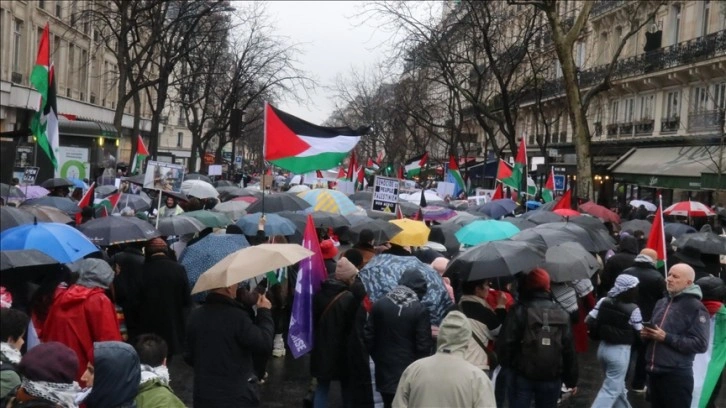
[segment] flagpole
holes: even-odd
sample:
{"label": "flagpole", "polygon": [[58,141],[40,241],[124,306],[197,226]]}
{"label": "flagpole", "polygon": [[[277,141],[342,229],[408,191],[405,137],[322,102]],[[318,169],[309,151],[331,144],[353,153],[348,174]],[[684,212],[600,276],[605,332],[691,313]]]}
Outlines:
{"label": "flagpole", "polygon": [[663,221],[662,204],[662,194],[658,194],[659,202],[661,230],[663,246],[662,250],[664,255],[664,274],[666,278],[668,276],[667,253],[667,245],[668,245],[665,241],[665,226]]}
{"label": "flagpole", "polygon": [[162,191],[163,190],[159,189],[159,194],[157,208],[157,212],[155,224],[155,228],[158,229],[159,223],[160,213],[161,205]]}

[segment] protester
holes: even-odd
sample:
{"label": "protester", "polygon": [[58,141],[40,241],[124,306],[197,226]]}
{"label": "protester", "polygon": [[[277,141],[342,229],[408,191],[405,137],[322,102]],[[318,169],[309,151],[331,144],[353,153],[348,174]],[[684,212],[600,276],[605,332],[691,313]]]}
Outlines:
{"label": "protester", "polygon": [[[289,295],[291,282],[289,280],[288,271],[295,267],[282,267],[274,271],[268,272],[266,275],[269,286],[267,293],[272,306],[271,311],[275,328],[275,335],[273,341],[273,347],[272,356],[277,357],[284,357],[286,354],[285,343],[283,334],[286,333],[289,323],[290,309],[289,305],[291,304]],[[286,237],[282,235],[276,235],[270,238],[270,243],[287,244],[288,242]]]}
{"label": "protester", "polygon": [[165,242],[159,237],[146,242],[145,251],[146,258],[141,276],[141,289],[139,293],[140,324],[138,328],[140,332],[157,334],[167,342],[169,355],[166,357],[170,360],[176,354],[181,352],[184,340],[184,318],[186,310],[191,306],[190,288],[185,268],[167,255],[168,248]]}
{"label": "protester", "polygon": [[472,333],[468,346],[464,355],[465,360],[482,370],[493,370],[498,363],[491,343],[495,340],[506,318],[507,312],[505,307],[507,298],[501,293],[495,310],[490,306],[486,300],[490,290],[489,280],[480,280],[478,281],[469,281],[462,284],[462,295],[459,302],[458,307],[470,321]]}
{"label": "protester", "polygon": [[171,217],[180,215],[184,213],[184,211],[178,204],[176,199],[171,196],[167,196],[165,201],[165,205],[160,208],[158,212],[158,217]]}
{"label": "protester", "polygon": [[648,342],[646,351],[648,379],[648,391],[652,407],[687,407],[691,404],[694,381],[693,372],[693,362],[695,354],[707,352],[708,346],[710,316],[701,301],[702,295],[701,289],[694,283],[695,271],[688,264],[676,264],[670,268],[666,281],[667,295],[656,303],[651,320],[641,332],[641,337]]}
{"label": "protester", "polygon": [[374,245],[374,240],[375,238],[373,232],[369,229],[363,229],[359,235],[358,242],[352,248],[359,250],[363,256],[363,262],[359,269],[366,265],[376,254],[376,251]]}
{"label": "protester", "polygon": [[599,289],[600,295],[604,295],[613,287],[616,277],[626,269],[632,266],[636,257],[640,250],[637,239],[633,236],[626,233],[622,233],[620,238],[619,247],[619,251],[606,260],[604,269],[601,278],[601,283]]}
{"label": "protester", "polygon": [[0,311],[0,401],[4,402],[6,397],[22,382],[17,372],[17,366],[21,359],[21,349],[24,343],[23,337],[29,322],[29,317],[21,311],[3,306]]}
{"label": "protester", "polygon": [[142,333],[140,329],[142,310],[139,303],[141,290],[143,285],[142,274],[145,259],[142,250],[142,245],[139,243],[129,243],[122,246],[120,251],[111,256],[111,263],[116,275],[113,282],[114,292],[114,301],[122,308],[125,320],[129,341],[133,342],[136,336]]}
{"label": "protester", "polygon": [[58,342],[48,342],[37,346],[27,352],[23,357],[18,365],[18,371],[23,379],[15,395],[10,400],[7,408],[23,407],[76,408],[75,396],[82,390],[74,380],[79,364],[77,356],[72,349]]}
{"label": "protester", "polygon": [[188,322],[186,334],[187,344],[185,359],[194,369],[194,386],[193,405],[198,407],[233,408],[259,405],[259,397],[257,379],[253,374],[252,361],[252,353],[271,353],[274,333],[274,326],[270,310],[271,304],[265,295],[258,296],[256,321],[254,321],[240,303],[235,300],[237,284],[224,288],[213,289],[207,296],[206,302],[199,308],[192,311]]}
{"label": "protester", "polygon": [[166,343],[161,337],[153,334],[143,334],[137,338],[135,345],[135,350],[139,357],[141,367],[139,391],[135,399],[137,408],[183,408],[186,406],[174,394],[169,385],[170,380],[169,373],[166,364],[168,351]]}
{"label": "protester", "polygon": [[459,311],[452,311],[444,319],[439,329],[436,353],[432,356],[415,361],[405,369],[399,382],[392,407],[480,407],[484,408],[497,406],[495,401],[492,383],[485,373],[478,367],[470,363],[463,356],[471,345],[470,340],[472,333],[471,320]]}
{"label": "protester", "polygon": [[375,364],[375,378],[377,391],[381,394],[385,408],[391,407],[401,375],[407,366],[418,359],[429,356],[433,345],[429,313],[425,306],[420,301],[426,292],[427,284],[422,273],[414,268],[404,271],[397,285],[374,304],[368,321],[365,327],[365,339],[366,345]]}
{"label": "protester", "polygon": [[431,263],[431,267],[441,276],[443,284],[446,289],[447,293],[453,302],[455,302],[455,297],[454,290],[451,284],[451,281],[449,277],[444,277],[449,261],[446,257],[436,257]]}
{"label": "protester", "polygon": [[358,272],[354,265],[345,257],[341,257],[336,266],[335,278],[322,282],[320,290],[314,295],[313,301],[314,343],[310,361],[311,375],[318,380],[314,398],[314,408],[326,408],[328,404],[328,397],[331,381],[340,381],[344,405],[349,406],[350,394],[347,363],[347,340],[351,330],[357,305],[353,294],[350,290]]}
{"label": "protester", "polygon": [[63,343],[76,352],[79,364],[75,379],[85,386],[81,378],[86,368],[86,364],[92,360],[94,342],[112,340],[121,341],[121,336],[114,306],[104,291],[109,289],[114,277],[114,272],[106,262],[99,259],[84,259],[76,263],[77,271],[79,275],[78,281],[58,296],[51,307],[42,332],[41,340],[45,342],[56,341]]}
{"label": "protester", "polygon": [[592,405],[598,408],[629,407],[625,379],[630,361],[631,347],[638,339],[637,335],[643,327],[640,311],[636,303],[639,282],[637,278],[627,274],[621,274],[616,279],[614,287],[609,291],[607,297],[600,299],[593,310],[589,313],[587,321],[591,328],[592,335],[601,341],[598,350],[598,358],[603,368],[605,379]]}
{"label": "protester", "polygon": [[533,399],[537,407],[556,407],[563,382],[571,391],[573,395],[577,392],[578,371],[577,362],[568,315],[564,310],[551,299],[549,274],[543,269],[537,268],[520,278],[519,293],[519,302],[509,312],[496,344],[496,350],[501,365],[508,370],[510,377],[508,395],[510,408],[529,408]]}
{"label": "protester", "polygon": [[335,274],[336,266],[336,262],[335,257],[338,253],[338,249],[334,244],[333,240],[329,239],[325,239],[320,242],[320,248],[322,256],[324,260],[325,265],[328,276],[328,279],[333,279]]}
{"label": "protester", "polygon": [[88,363],[84,375],[84,380],[91,388],[82,394],[83,399],[76,398],[88,408],[131,408],[135,406],[134,400],[138,392],[141,374],[139,358],[133,347],[125,343],[116,341],[94,342],[94,350],[93,361]]}
{"label": "protester", "polygon": [[709,276],[697,280],[696,284],[701,288],[703,295],[702,301],[710,316],[708,349],[705,353],[700,353],[695,356],[693,367],[694,379],[694,390],[691,408],[715,408],[723,379],[723,373],[726,366],[726,308],[723,303],[726,298],[726,285],[719,277]]}

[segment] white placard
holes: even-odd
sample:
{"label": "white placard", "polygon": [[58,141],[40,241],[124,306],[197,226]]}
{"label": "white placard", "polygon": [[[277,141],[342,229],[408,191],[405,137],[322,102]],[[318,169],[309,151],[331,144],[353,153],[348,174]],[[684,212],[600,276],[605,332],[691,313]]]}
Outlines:
{"label": "white placard", "polygon": [[342,192],[347,195],[351,195],[351,194],[355,193],[355,183],[351,181],[338,180],[336,187],[336,190]]}
{"label": "white placard", "polygon": [[180,164],[155,161],[148,161],[144,181],[144,187],[148,188],[164,190],[169,190],[177,192],[181,192],[181,186],[184,175],[184,167]]}
{"label": "white placard", "polygon": [[401,184],[400,180],[393,178],[389,178],[380,176],[376,176],[374,180],[372,201],[371,206],[371,210],[380,212],[395,213],[398,205],[398,200]]}
{"label": "white placard", "polygon": [[208,168],[208,175],[211,176],[218,176],[222,175],[222,165],[209,165]]}
{"label": "white placard", "polygon": [[439,181],[437,184],[437,195],[440,197],[444,197],[449,196],[453,198],[454,191],[455,187],[454,183]]}
{"label": "white placard", "polygon": [[57,161],[58,165],[55,174],[56,177],[65,178],[72,178],[82,180],[86,178],[90,178],[89,149],[87,148],[60,146],[58,149]]}

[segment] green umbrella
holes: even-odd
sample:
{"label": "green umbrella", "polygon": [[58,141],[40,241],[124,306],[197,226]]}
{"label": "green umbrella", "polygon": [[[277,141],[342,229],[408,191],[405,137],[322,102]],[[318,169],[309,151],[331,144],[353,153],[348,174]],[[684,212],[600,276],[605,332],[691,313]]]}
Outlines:
{"label": "green umbrella", "polygon": [[491,241],[496,241],[509,238],[520,232],[519,228],[510,223],[493,220],[477,220],[466,225],[456,232],[455,235],[459,242],[466,245],[472,246]]}
{"label": "green umbrella", "polygon": [[233,223],[232,221],[226,214],[222,213],[205,210],[197,210],[183,213],[184,216],[189,217],[195,218],[207,227],[213,228],[217,227],[221,228]]}

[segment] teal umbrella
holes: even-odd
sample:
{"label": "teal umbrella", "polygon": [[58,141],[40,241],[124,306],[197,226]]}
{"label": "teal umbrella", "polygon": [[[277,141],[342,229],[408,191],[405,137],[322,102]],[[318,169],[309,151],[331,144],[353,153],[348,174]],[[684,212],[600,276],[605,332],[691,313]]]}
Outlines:
{"label": "teal umbrella", "polygon": [[465,245],[472,246],[491,241],[496,241],[509,238],[520,232],[519,228],[510,223],[493,220],[477,220],[466,225],[456,232],[455,235],[459,242]]}

